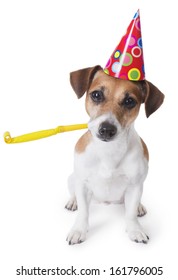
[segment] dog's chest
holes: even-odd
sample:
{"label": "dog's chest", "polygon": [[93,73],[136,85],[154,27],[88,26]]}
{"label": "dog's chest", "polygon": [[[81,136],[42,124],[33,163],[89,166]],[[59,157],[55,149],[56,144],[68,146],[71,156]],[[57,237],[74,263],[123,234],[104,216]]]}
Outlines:
{"label": "dog's chest", "polygon": [[87,187],[91,192],[92,193],[94,198],[101,202],[120,202],[124,199],[123,198],[127,185],[127,180],[126,176],[122,174],[118,174],[117,170],[107,170],[102,169],[104,170],[98,170],[98,172],[90,176],[87,181]]}
{"label": "dog's chest", "polygon": [[94,145],[90,145],[84,155],[77,159],[77,166],[80,173],[85,181],[88,189],[92,193],[94,198],[102,202],[120,202],[123,200],[124,194],[128,186],[135,184],[140,177],[141,173],[144,173],[144,170],[141,170],[140,166],[143,166],[141,157],[138,150],[139,149],[129,150],[127,145],[123,142],[121,146],[114,143],[107,143],[106,145],[100,146]]}
{"label": "dog's chest", "polygon": [[124,167],[122,163],[117,161],[113,155],[113,159],[108,159],[108,161],[107,162],[106,158],[101,160],[95,160],[95,169],[93,169],[88,178],[87,182],[87,186],[88,188],[92,193],[95,199],[99,201],[106,202],[119,202],[123,200],[123,197],[126,189],[129,183],[129,179],[124,169]]}

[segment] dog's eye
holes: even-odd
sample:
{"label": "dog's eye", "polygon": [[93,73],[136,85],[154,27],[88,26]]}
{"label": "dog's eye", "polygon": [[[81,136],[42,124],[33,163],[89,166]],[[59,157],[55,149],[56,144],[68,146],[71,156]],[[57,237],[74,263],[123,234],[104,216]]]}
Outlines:
{"label": "dog's eye", "polygon": [[128,109],[131,109],[135,107],[137,103],[136,100],[131,97],[125,97],[122,103],[122,105]]}
{"label": "dog's eye", "polygon": [[102,91],[96,90],[97,91],[93,91],[91,94],[91,97],[94,102],[99,103],[103,101],[104,101],[104,96]]}

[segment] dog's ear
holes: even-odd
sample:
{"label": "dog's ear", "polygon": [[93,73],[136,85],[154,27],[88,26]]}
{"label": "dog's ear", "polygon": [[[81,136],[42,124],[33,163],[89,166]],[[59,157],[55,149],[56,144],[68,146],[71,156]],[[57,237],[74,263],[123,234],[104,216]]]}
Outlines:
{"label": "dog's ear", "polygon": [[145,111],[147,118],[159,108],[162,104],[164,100],[164,94],[155,86],[150,82],[146,80],[142,82],[141,83],[142,90],[143,96],[143,101],[145,104]]}
{"label": "dog's ear", "polygon": [[76,94],[78,98],[81,98],[88,89],[93,79],[95,74],[97,71],[102,69],[101,66],[97,65],[97,66],[86,68],[72,72],[70,74],[70,82],[72,87]]}

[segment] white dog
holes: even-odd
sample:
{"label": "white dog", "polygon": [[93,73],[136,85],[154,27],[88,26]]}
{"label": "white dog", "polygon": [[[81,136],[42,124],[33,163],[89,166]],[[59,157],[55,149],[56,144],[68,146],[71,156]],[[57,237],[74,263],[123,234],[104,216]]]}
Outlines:
{"label": "white dog", "polygon": [[69,188],[71,195],[71,200],[67,203],[66,208],[73,211],[78,209],[78,213],[76,221],[67,238],[68,244],[75,244],[83,242],[86,238],[88,227],[89,205],[92,197],[100,202],[117,203],[125,203],[126,228],[127,232],[130,239],[136,242],[147,243],[149,238],[139,223],[137,216],[143,216],[147,212],[141,203],[141,199],[143,188],[143,184],[148,172],[148,151],[145,144],[134,129],[134,121],[138,115],[141,103],[145,103],[146,116],[149,117],[153,112],[159,108],[163,101],[164,95],[154,85],[147,81],[135,82],[113,78],[105,73],[99,65],[94,67],[88,68],[72,72],[70,78],[72,86],[79,99],[87,91],[86,100],[86,110],[91,119],[88,125],[89,130],[80,138],[76,145],[75,149],[74,172],[69,178]]}

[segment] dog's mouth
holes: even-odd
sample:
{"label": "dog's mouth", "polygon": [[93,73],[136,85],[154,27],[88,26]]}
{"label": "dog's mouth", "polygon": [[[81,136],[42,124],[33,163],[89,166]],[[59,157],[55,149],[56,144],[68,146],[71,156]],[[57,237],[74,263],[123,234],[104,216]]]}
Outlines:
{"label": "dog's mouth", "polygon": [[106,121],[102,123],[101,123],[98,130],[97,137],[101,140],[105,142],[108,142],[113,140],[117,133],[117,127],[114,125]]}

